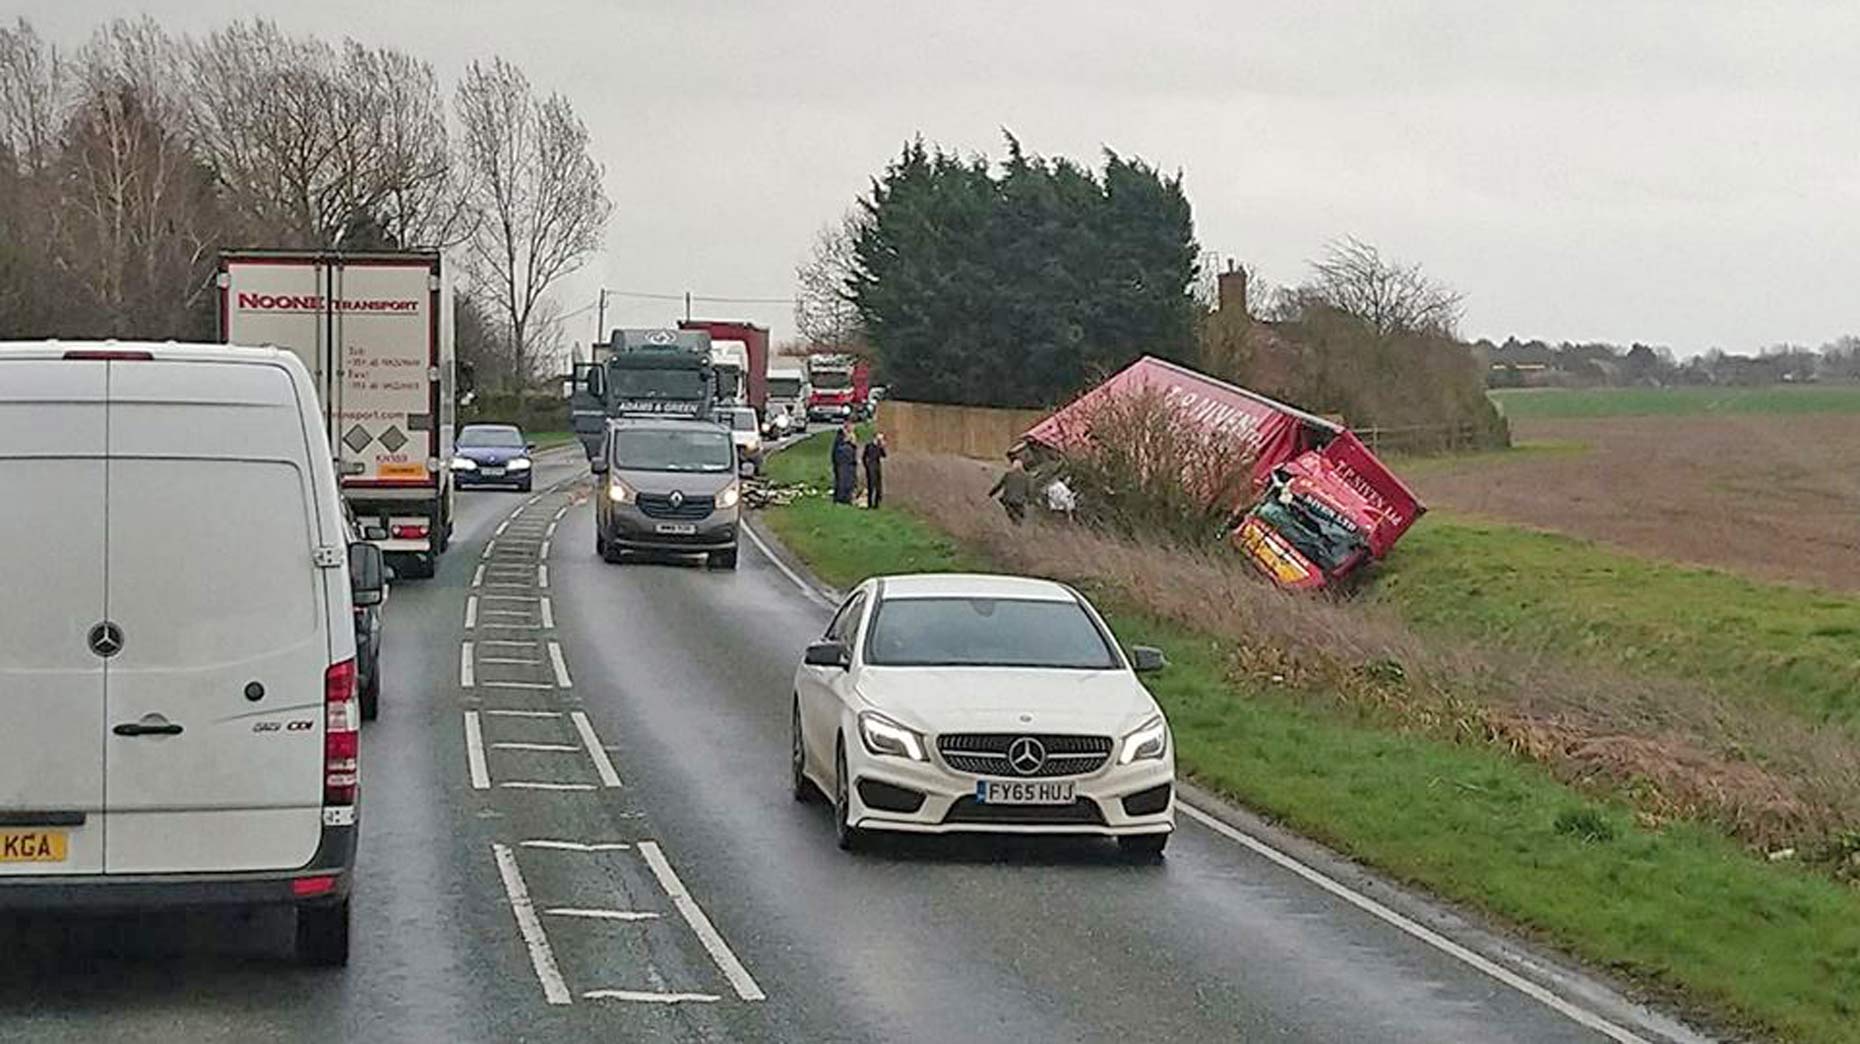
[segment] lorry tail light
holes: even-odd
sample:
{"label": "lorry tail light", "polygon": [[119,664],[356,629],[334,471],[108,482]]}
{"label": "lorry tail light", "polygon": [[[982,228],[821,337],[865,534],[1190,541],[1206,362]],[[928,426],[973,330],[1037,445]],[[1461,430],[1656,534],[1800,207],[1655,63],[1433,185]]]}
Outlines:
{"label": "lorry tail light", "polygon": [[430,531],[428,525],[394,525],[391,530],[391,534],[394,539],[424,539],[428,537]]}
{"label": "lorry tail light", "polygon": [[360,714],[356,696],[357,676],[355,660],[351,659],[331,665],[326,672],[325,685],[326,720],[324,770],[324,806],[350,806],[355,803],[359,781],[359,736]]}

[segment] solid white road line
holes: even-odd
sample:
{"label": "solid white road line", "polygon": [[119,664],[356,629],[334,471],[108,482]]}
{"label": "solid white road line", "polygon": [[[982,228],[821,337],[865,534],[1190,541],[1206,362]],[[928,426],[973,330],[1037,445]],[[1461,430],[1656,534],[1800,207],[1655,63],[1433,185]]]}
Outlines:
{"label": "solid white road line", "polygon": [[513,640],[480,640],[478,644],[486,646],[492,646],[508,648],[536,649],[539,643],[532,640],[517,641]]}
{"label": "solid white road line", "polygon": [[488,617],[494,616],[505,618],[510,618],[529,619],[531,615],[528,611],[488,609],[484,611],[484,615]]}
{"label": "solid white road line", "polygon": [[1626,1029],[1568,1001],[1482,956],[1310,867],[1290,856],[1185,802],[1180,802],[1178,807],[1191,818],[1331,894],[1506,985],[1540,1002],[1572,1020],[1621,1044],[1648,1044],[1645,1040]]}
{"label": "solid white road line", "polygon": [[548,575],[548,569],[547,565],[537,565],[537,587],[545,589],[549,588]]}
{"label": "solid white road line", "polygon": [[548,940],[520,872],[514,854],[507,845],[493,843],[493,851],[508,898],[530,956],[534,970],[542,985],[547,1002],[552,1005],[566,1005],[572,1003],[572,996],[558,967]]}
{"label": "solid white road line", "polygon": [[740,529],[741,534],[747,536],[760,553],[797,587],[810,600],[829,609],[836,608],[833,602],[817,591],[793,570],[778,558],[749,525],[742,525]]}
{"label": "solid white road line", "polygon": [[591,784],[563,783],[528,781],[499,782],[500,788],[552,791],[575,792],[593,791],[597,788]]}
{"label": "solid white road line", "polygon": [[484,595],[484,600],[488,602],[493,601],[523,603],[535,603],[540,600],[534,596],[508,595]]}
{"label": "solid white road line", "polygon": [[471,585],[474,589],[481,586],[484,579],[485,568],[481,563],[475,570],[473,579]]}
{"label": "solid white road line", "polygon": [[507,681],[485,681],[479,687],[491,689],[501,689],[523,691],[550,691],[556,687],[550,684]]}
{"label": "solid white road line", "polygon": [[473,789],[482,790],[490,789],[490,782],[484,748],[482,729],[479,712],[467,710],[464,714],[464,728],[470,780]]}
{"label": "solid white road line", "polygon": [[470,595],[466,604],[466,608],[464,628],[469,631],[475,628],[478,613],[479,599],[478,595]]}
{"label": "solid white road line", "polygon": [[504,665],[520,665],[531,666],[540,665],[542,661],[537,659],[519,658],[497,658],[487,657],[478,662],[485,664]]}
{"label": "solid white road line", "polygon": [[533,718],[557,718],[561,716],[560,712],[524,710],[497,709],[483,711],[486,716]]}
{"label": "solid white road line", "polygon": [[597,909],[570,908],[550,908],[543,911],[546,915],[603,920],[630,921],[657,920],[661,915],[655,912],[641,911]]}
{"label": "solid white road line", "polygon": [[491,744],[492,749],[544,752],[552,752],[573,753],[580,752],[582,748],[576,745],[543,743],[521,742],[498,742]]}
{"label": "solid white road line", "polygon": [[543,628],[552,630],[555,626],[551,598],[543,597],[540,602],[540,612]]}
{"label": "solid white road line", "polygon": [[632,846],[626,843],[608,842],[587,843],[559,840],[535,839],[520,842],[520,847],[536,849],[564,851],[583,853],[593,853],[630,850]]}
{"label": "solid white road line", "polygon": [[746,1001],[766,1000],[766,995],[732,951],[697,903],[688,893],[656,842],[641,841],[638,848],[662,886],[740,998]]}
{"label": "solid white road line", "polygon": [[691,993],[651,992],[624,990],[593,990],[582,993],[583,1000],[615,1000],[628,1002],[673,1004],[680,1003],[712,1003],[721,999],[715,995]]}
{"label": "solid white road line", "polygon": [[572,688],[572,682],[560,644],[552,639],[548,644],[548,651],[558,688],[567,689]]}
{"label": "solid white road line", "polygon": [[460,670],[460,684],[462,688],[474,688],[474,664],[473,641],[464,641],[461,645]]}
{"label": "solid white road line", "polygon": [[577,730],[602,782],[606,787],[615,788],[622,786],[621,780],[607,752],[601,744],[597,735],[585,713],[580,711],[574,711],[569,714]]}

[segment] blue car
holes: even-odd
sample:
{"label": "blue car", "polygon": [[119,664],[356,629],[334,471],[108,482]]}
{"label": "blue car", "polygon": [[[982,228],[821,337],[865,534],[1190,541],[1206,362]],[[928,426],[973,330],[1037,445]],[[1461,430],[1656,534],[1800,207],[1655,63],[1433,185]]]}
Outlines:
{"label": "blue car", "polygon": [[492,424],[470,424],[461,429],[455,441],[455,454],[450,464],[456,486],[461,489],[479,486],[500,486],[526,492],[532,490],[533,446],[527,442],[521,430],[514,425]]}

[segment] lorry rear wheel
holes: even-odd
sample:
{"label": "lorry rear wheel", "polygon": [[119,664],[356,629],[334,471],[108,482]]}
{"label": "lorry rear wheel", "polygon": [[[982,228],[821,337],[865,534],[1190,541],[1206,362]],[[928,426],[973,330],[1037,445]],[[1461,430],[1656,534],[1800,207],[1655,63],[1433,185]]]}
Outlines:
{"label": "lorry rear wheel", "polygon": [[410,579],[431,579],[436,573],[436,556],[430,553],[416,553],[406,557],[403,563],[405,567],[401,574]]}
{"label": "lorry rear wheel", "polygon": [[322,967],[338,967],[348,964],[350,908],[349,901],[345,899],[339,903],[326,906],[301,907],[296,913],[295,950],[298,960],[308,965]]}

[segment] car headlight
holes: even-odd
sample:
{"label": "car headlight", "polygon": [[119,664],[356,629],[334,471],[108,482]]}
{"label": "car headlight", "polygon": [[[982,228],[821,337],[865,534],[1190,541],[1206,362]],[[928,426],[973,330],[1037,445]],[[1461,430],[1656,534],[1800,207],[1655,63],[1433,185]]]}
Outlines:
{"label": "car headlight", "polygon": [[735,483],[723,489],[718,495],[716,502],[717,507],[721,509],[728,509],[736,506],[740,500],[740,487]]}
{"label": "car headlight", "polygon": [[452,470],[457,471],[469,471],[476,470],[478,466],[476,462],[470,458],[460,457],[454,457],[450,465]]}
{"label": "car headlight", "polygon": [[507,467],[511,470],[529,470],[532,466],[532,461],[527,458],[515,458],[508,461]]}
{"label": "car headlight", "polygon": [[1140,760],[1162,759],[1167,747],[1168,731],[1166,721],[1161,715],[1157,715],[1123,738],[1118,764],[1124,765]]}
{"label": "car headlight", "polygon": [[862,712],[858,718],[859,732],[865,747],[872,755],[899,757],[917,761],[926,761],[922,737],[916,732],[874,712]]}
{"label": "car headlight", "polygon": [[792,422],[790,417],[785,414],[776,416],[772,424],[778,429],[785,429],[789,427]]}
{"label": "car headlight", "polygon": [[635,502],[636,493],[634,489],[618,478],[612,478],[609,483],[608,492],[609,499],[616,503],[630,504]]}

